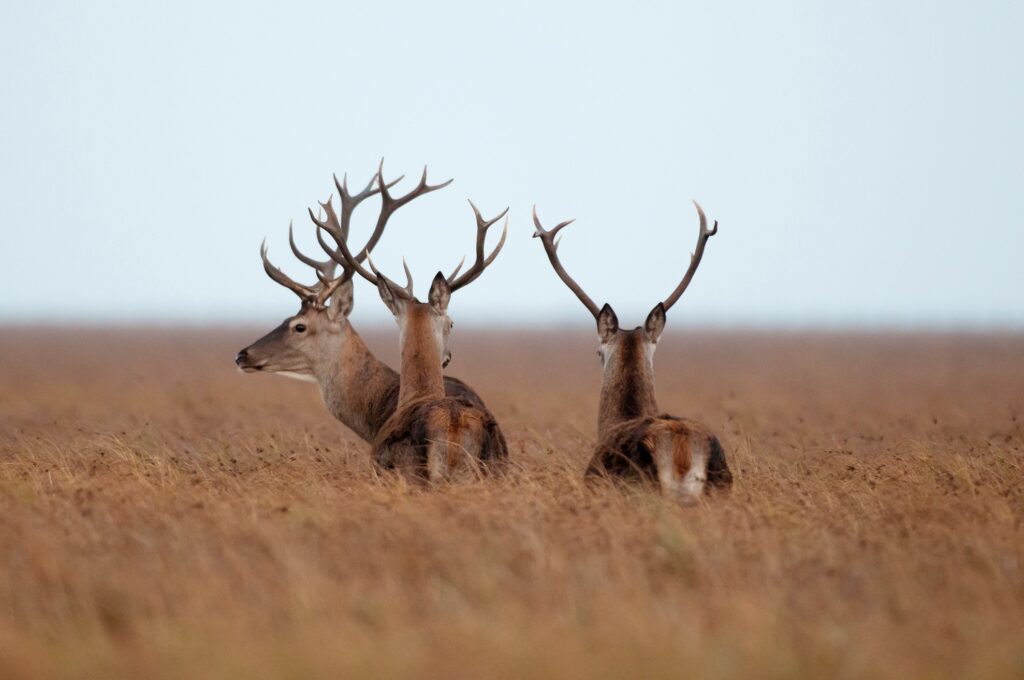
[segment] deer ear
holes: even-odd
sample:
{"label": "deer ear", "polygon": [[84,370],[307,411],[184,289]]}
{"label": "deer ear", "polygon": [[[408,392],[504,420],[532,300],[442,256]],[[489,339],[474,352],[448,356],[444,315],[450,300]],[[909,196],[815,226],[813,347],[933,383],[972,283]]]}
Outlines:
{"label": "deer ear", "polygon": [[445,314],[451,297],[451,289],[444,275],[439,271],[433,279],[428,296],[428,300],[432,308],[439,314]]}
{"label": "deer ear", "polygon": [[666,313],[663,302],[659,302],[652,310],[645,321],[644,328],[645,333],[649,341],[653,343],[657,342],[664,329],[666,322]]}
{"label": "deer ear", "polygon": [[393,315],[398,316],[401,310],[400,302],[395,296],[384,276],[378,277],[377,286],[381,298]]}
{"label": "deer ear", "polygon": [[597,319],[597,326],[599,338],[603,344],[607,342],[615,335],[619,327],[619,323],[616,314],[607,302],[601,309]]}
{"label": "deer ear", "polygon": [[346,317],[351,313],[354,302],[353,293],[354,287],[354,283],[351,279],[340,284],[331,297],[329,312],[330,317],[335,320]]}

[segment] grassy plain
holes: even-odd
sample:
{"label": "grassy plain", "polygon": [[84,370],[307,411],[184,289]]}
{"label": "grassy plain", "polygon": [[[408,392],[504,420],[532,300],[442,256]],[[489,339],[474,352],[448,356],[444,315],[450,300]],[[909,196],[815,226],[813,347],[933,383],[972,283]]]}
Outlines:
{"label": "grassy plain", "polygon": [[[235,372],[233,353],[258,335],[257,329],[204,331],[0,329],[0,678],[14,678],[601,677],[1023,677],[1024,664],[1024,336],[991,336],[666,333],[656,360],[661,408],[703,420],[719,433],[737,479],[731,494],[688,509],[670,506],[648,491],[585,486],[580,475],[593,444],[600,373],[591,329],[514,333],[459,328],[451,372],[475,385],[505,427],[516,463],[508,479],[469,482],[431,491],[409,487],[373,469],[366,446],[327,414],[313,385]],[[371,345],[394,362],[391,332],[369,335]]]}

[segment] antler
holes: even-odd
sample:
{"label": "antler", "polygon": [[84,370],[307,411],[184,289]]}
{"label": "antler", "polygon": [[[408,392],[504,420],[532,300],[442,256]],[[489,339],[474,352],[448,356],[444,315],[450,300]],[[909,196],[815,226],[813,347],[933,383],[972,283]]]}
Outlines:
{"label": "antler", "polygon": [[[349,234],[352,214],[358,205],[367,198],[380,193],[384,193],[403,179],[404,175],[389,183],[384,183],[381,174],[383,158],[378,167],[378,171],[363,190],[353,196],[350,192],[347,183],[347,172],[340,183],[334,175],[334,182],[340,196],[341,210],[340,218],[335,212],[332,199],[318,203],[325,214],[325,220],[321,221],[310,208],[308,211],[311,219],[317,227],[317,240],[332,261],[342,265],[344,281],[351,279],[354,272],[335,249],[330,247],[323,239],[320,233],[321,229],[328,232],[336,242],[340,240],[347,241]],[[382,236],[387,220],[379,218],[375,229],[357,257],[358,262],[363,261]]]}
{"label": "antler", "polygon": [[[508,208],[490,220],[483,218],[477,207],[470,201],[476,220],[477,228],[476,255],[474,264],[460,276],[458,275],[465,261],[464,257],[446,279],[452,292],[461,289],[478,278],[487,267],[491,265],[502,249],[507,236],[508,222],[507,216]],[[365,252],[359,254],[366,259],[371,271],[362,266],[359,258],[351,253],[346,241],[335,237],[340,255],[345,265],[376,286],[382,278],[398,296],[408,300],[414,299],[411,273],[404,259],[403,264],[407,282],[405,287],[400,286],[379,271]],[[418,196],[446,186],[451,180],[439,185],[428,185],[426,179],[426,168],[418,186],[403,197],[394,200],[386,191],[382,192],[382,202],[395,207],[391,208],[388,214],[382,206],[382,216],[388,215],[396,209]],[[487,232],[501,217],[507,217],[500,240],[491,253],[485,257],[484,250]],[[378,183],[383,182],[382,177],[378,173]],[[328,228],[324,227],[325,231],[334,235]]]}
{"label": "antler", "polygon": [[[381,160],[375,179],[378,188],[371,193],[381,193],[381,208],[374,231],[366,245],[354,257],[347,244],[351,214],[360,201],[366,197],[361,194],[355,197],[349,196],[344,181],[338,188],[341,195],[341,218],[333,217],[333,208],[328,204],[321,204],[327,214],[327,221],[319,221],[310,209],[310,215],[317,227],[317,237],[320,244],[332,259],[342,265],[349,279],[355,272],[376,285],[378,276],[366,270],[362,263],[379,240],[391,216],[400,208],[418,197],[448,186],[454,180],[450,179],[437,185],[430,185],[427,180],[427,169],[425,165],[419,184],[403,196],[393,197],[388,190],[398,183],[404,176],[386,184],[382,176],[383,160]],[[385,278],[399,296],[411,298],[411,280],[407,270],[407,287],[404,288]],[[321,230],[326,231],[336,243],[337,250],[330,248],[320,235]]]}
{"label": "antler", "polygon": [[[315,270],[318,283],[310,286],[297,283],[268,261],[265,241],[261,248],[261,255],[266,273],[276,282],[290,289],[302,298],[304,302],[322,306],[341,284],[351,279],[353,273],[350,268],[343,264],[342,276],[335,278],[335,272],[339,259],[334,252],[320,237],[318,228],[317,233],[319,243],[331,258],[327,261],[320,261],[306,255],[299,250],[295,242],[292,223],[289,223],[289,244],[294,255],[302,262]],[[310,210],[314,223],[327,229],[333,229],[347,238],[351,216],[356,206],[364,200],[380,192],[380,185],[376,186],[380,174],[378,170],[363,190],[354,195],[349,192],[346,175],[339,184],[336,175],[333,180],[341,195],[342,209],[342,216],[340,220],[334,212],[331,198],[320,204],[327,214],[327,224],[322,224]],[[380,225],[362,251],[362,257],[374,247],[383,230],[384,226]],[[385,186],[394,186],[402,177]]]}
{"label": "antler", "polygon": [[[316,266],[319,282],[313,286],[307,286],[296,282],[285,274],[282,270],[272,264],[267,257],[268,248],[265,239],[261,245],[261,258],[266,272],[271,279],[295,293],[307,304],[322,306],[326,301],[344,281],[344,276],[332,279],[323,272],[320,268]],[[290,237],[293,252],[304,262],[313,266],[312,262],[326,267],[328,263],[320,263],[299,253]],[[330,264],[333,271],[333,263]]]}
{"label": "antler", "polygon": [[706,244],[709,238],[717,233],[718,229],[717,219],[711,229],[707,229],[707,219],[700,205],[694,200],[693,202],[698,212],[700,223],[699,235],[696,247],[691,256],[691,262],[680,283],[668,298],[662,302],[666,311],[672,307],[682,295],[690,283],[701,261]]}
{"label": "antler", "polygon": [[[410,297],[414,297],[413,290],[414,292],[413,279],[405,257],[403,257],[403,267],[406,280],[406,284],[403,289],[408,293]],[[448,278],[450,279],[456,275],[464,263],[465,258],[464,257]],[[369,263],[373,266],[372,262]],[[368,254],[367,257],[369,259]]]}
{"label": "antler", "polygon": [[540,238],[549,260],[556,273],[563,282],[577,297],[597,320],[601,310],[564,269],[557,254],[557,250],[560,240],[554,239],[558,232],[573,222],[573,219],[562,222],[549,230],[545,230],[542,226],[534,205],[533,210],[533,218],[536,230],[533,237]]}
{"label": "antler", "polygon": [[[447,281],[452,292],[456,291],[477,279],[494,260],[502,249],[507,236],[508,224],[508,207],[495,217],[489,220],[484,219],[475,205],[470,199],[469,203],[473,210],[477,226],[477,234],[474,264],[458,278],[455,277],[464,263],[465,257],[448,278]],[[490,255],[484,258],[484,249],[487,230],[503,217],[505,217],[502,234],[498,243]]]}
{"label": "antler", "polygon": [[335,278],[335,272],[338,264],[333,260],[320,261],[307,256],[298,249],[294,239],[292,222],[290,220],[289,225],[289,244],[292,251],[296,258],[305,264],[311,267],[315,270],[321,286]]}
{"label": "antler", "polygon": [[316,293],[312,288],[298,283],[289,277],[281,270],[270,262],[267,256],[268,250],[265,238],[261,244],[260,253],[263,263],[265,271],[270,278],[279,284],[287,288],[303,299],[310,299],[315,298]]}

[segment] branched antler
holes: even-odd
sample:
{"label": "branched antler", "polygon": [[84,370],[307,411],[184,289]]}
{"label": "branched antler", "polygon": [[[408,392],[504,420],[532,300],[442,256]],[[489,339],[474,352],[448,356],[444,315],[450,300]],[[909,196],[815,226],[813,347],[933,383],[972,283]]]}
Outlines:
{"label": "branched antler", "polygon": [[[341,218],[334,215],[333,209],[329,204],[322,204],[328,219],[321,221],[310,210],[310,215],[317,227],[317,237],[320,244],[332,259],[342,265],[349,279],[356,272],[376,285],[376,276],[365,268],[362,263],[381,237],[389,219],[397,210],[418,197],[448,186],[453,180],[434,185],[428,183],[426,165],[416,187],[400,197],[392,196],[389,189],[397,184],[402,178],[386,183],[383,178],[383,159],[374,180],[377,186],[369,195],[380,192],[381,198],[381,207],[375,228],[368,242],[356,255],[352,255],[347,245],[351,216],[358,203],[368,196],[362,195],[373,186],[373,181],[360,195],[350,196],[344,181],[338,187],[341,197]],[[388,280],[399,296],[411,296],[411,277],[407,276],[407,289]],[[335,242],[337,249],[332,248],[322,239],[321,230],[327,232]]]}
{"label": "branched antler", "polygon": [[563,282],[577,297],[597,320],[601,310],[566,271],[562,265],[556,251],[561,239],[555,240],[560,231],[575,220],[572,219],[562,222],[549,230],[545,230],[542,226],[534,205],[533,210],[533,217],[535,228],[534,238],[540,238],[549,260],[556,273]]}
{"label": "branched antler", "polygon": [[[335,175],[334,180],[340,199],[340,214],[336,212],[331,198],[319,203],[323,218],[309,208],[309,216],[316,226],[317,241],[331,260],[322,262],[303,254],[296,246],[291,225],[289,225],[289,244],[297,259],[315,269],[319,283],[311,287],[297,283],[267,260],[265,243],[261,251],[265,269],[272,279],[291,290],[308,302],[322,305],[340,284],[350,280],[356,272],[375,285],[381,276],[400,298],[414,299],[412,277],[407,264],[403,261],[407,285],[400,286],[379,272],[369,260],[369,255],[381,237],[391,216],[400,208],[418,197],[448,186],[452,180],[433,185],[428,183],[426,166],[418,183],[411,191],[396,197],[390,191],[404,176],[390,182],[383,180],[383,159],[375,175],[362,191],[352,195],[347,184],[347,174],[339,181]],[[484,219],[475,205],[470,202],[477,222],[477,238],[474,264],[459,276],[465,257],[446,279],[452,291],[462,288],[478,278],[487,267],[491,265],[504,246],[508,228],[507,208],[491,220]],[[381,207],[374,230],[365,245],[354,255],[348,245],[352,215],[361,202],[377,193],[381,195]],[[506,217],[500,240],[491,253],[485,257],[484,250],[487,232],[501,217]],[[342,275],[334,277],[336,265],[342,265]],[[322,232],[326,232],[334,243],[334,248],[325,239]],[[370,264],[370,272],[363,265],[364,260]]]}
{"label": "branched antler", "polygon": [[299,250],[294,240],[293,225],[291,221],[289,223],[289,244],[292,251],[296,258],[314,269],[321,285],[323,285],[335,278],[335,272],[338,265],[332,258],[325,261],[320,261],[306,255]]}
{"label": "branched antler", "polygon": [[[494,260],[500,252],[506,240],[508,227],[508,207],[495,217],[489,220],[484,219],[474,202],[469,201],[475,216],[477,228],[477,234],[475,252],[475,260],[472,266],[460,276],[456,278],[457,273],[461,270],[465,257],[447,279],[450,288],[453,292],[467,285],[477,279]],[[485,259],[484,252],[487,230],[503,217],[505,217],[502,234],[498,243],[490,254]]]}
{"label": "branched antler", "polygon": [[[261,245],[261,257],[265,271],[271,279],[292,291],[302,299],[303,303],[322,307],[345,279],[341,277],[332,279],[328,277],[317,267],[319,282],[313,286],[307,286],[296,282],[269,261],[267,254],[268,250],[265,239]],[[297,251],[293,243],[293,250]]]}
{"label": "branched antler", "polygon": [[[465,257],[446,279],[452,292],[461,289],[478,278],[487,267],[491,265],[502,249],[507,236],[508,222],[507,218],[508,208],[490,220],[484,219],[476,206],[470,201],[476,219],[477,233],[474,264],[465,272],[459,276]],[[368,256],[366,260],[370,267],[369,272],[351,252],[344,240],[337,240],[339,254],[350,268],[375,285],[381,280],[385,281],[395,294],[407,300],[415,299],[413,295],[412,278],[404,258],[403,262],[407,283],[405,287],[400,286],[378,270]],[[506,218],[501,238],[491,253],[485,257],[484,250],[487,232],[502,216]],[[411,194],[420,195],[447,185],[451,180],[441,185],[429,186],[426,181],[426,170],[417,188],[399,199],[391,199],[394,204],[404,204]],[[386,192],[382,192],[382,200],[387,201]],[[378,183],[382,181],[379,176]]]}
{"label": "branched antler", "polygon": [[[289,244],[294,255],[302,262],[315,270],[318,283],[310,286],[297,283],[268,261],[265,241],[261,248],[261,255],[266,273],[276,282],[295,292],[305,303],[323,306],[338,287],[352,278],[353,272],[340,258],[337,253],[324,242],[317,229],[318,242],[330,257],[329,261],[320,261],[303,254],[295,243],[292,224],[289,223]],[[384,190],[401,181],[402,177],[386,185],[377,184],[381,173],[379,168],[364,189],[353,196],[348,190],[346,175],[340,183],[335,175],[334,181],[341,197],[342,212],[340,218],[335,214],[331,197],[320,205],[327,216],[322,223],[310,210],[310,215],[316,225],[347,239],[352,212],[364,200]],[[379,224],[360,254],[362,258],[375,246],[383,231],[384,224]],[[336,266],[342,264],[342,276],[335,277]]]}
{"label": "branched antler", "polygon": [[[313,213],[312,208],[308,210],[311,219],[317,227],[317,238],[320,245],[332,260],[342,266],[344,280],[351,279],[354,273],[352,269],[334,248],[330,247],[322,238],[320,230],[327,231],[336,242],[348,240],[350,230],[352,214],[362,201],[379,193],[384,194],[404,178],[404,174],[390,183],[384,183],[381,175],[383,158],[375,174],[364,189],[355,195],[350,193],[347,183],[347,172],[340,183],[334,175],[335,185],[339,193],[341,209],[340,216],[335,212],[331,198],[319,204],[325,215],[325,219],[321,220]],[[382,235],[387,223],[387,217],[382,206],[381,214],[370,237],[356,258],[360,263],[376,245]]]}

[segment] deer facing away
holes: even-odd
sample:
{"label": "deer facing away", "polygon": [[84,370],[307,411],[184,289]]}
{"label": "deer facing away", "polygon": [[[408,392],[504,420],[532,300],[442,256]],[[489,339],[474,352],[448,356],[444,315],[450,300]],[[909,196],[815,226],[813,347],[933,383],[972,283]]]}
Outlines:
{"label": "deer facing away", "polygon": [[[484,407],[462,396],[446,394],[443,384],[443,369],[451,359],[449,340],[453,323],[447,312],[452,293],[476,280],[498,255],[507,236],[507,220],[500,240],[489,256],[483,256],[488,228],[507,214],[507,209],[491,220],[485,220],[473,205],[477,226],[475,262],[460,276],[461,263],[448,278],[439,271],[433,280],[425,303],[414,297],[411,278],[406,267],[407,286],[402,287],[380,273],[367,257],[372,272],[367,270],[350,251],[343,235],[328,227],[322,228],[333,237],[345,262],[364,278],[377,286],[381,298],[399,325],[401,361],[398,403],[395,412],[380,429],[373,441],[373,456],[379,464],[436,482],[447,479],[464,470],[496,472],[504,468],[508,458],[507,444],[493,415]],[[388,190],[380,178],[381,193],[387,201]]]}
{"label": "deer facing away", "polygon": [[707,485],[726,489],[733,481],[719,440],[707,427],[698,422],[661,413],[655,399],[653,354],[666,322],[666,313],[686,290],[701,260],[707,240],[718,231],[717,220],[710,230],[702,209],[695,201],[700,221],[700,235],[688,269],[673,293],[650,312],[643,326],[629,330],[620,328],[616,314],[608,303],[600,308],[567,273],[558,257],[556,235],[574,220],[565,221],[548,230],[544,230],[534,208],[535,237],[540,238],[551,265],[559,277],[596,319],[603,373],[598,422],[598,443],[587,470],[588,475],[610,474],[616,477],[655,479],[665,495],[684,503],[695,502]]}
{"label": "deer facing away", "polygon": [[[274,373],[317,383],[326,406],[332,415],[366,441],[372,441],[396,408],[400,390],[398,373],[375,357],[348,320],[353,304],[353,270],[341,256],[319,239],[331,259],[319,261],[304,255],[296,246],[289,226],[289,242],[295,257],[316,271],[318,282],[309,286],[297,283],[269,262],[265,245],[260,249],[264,267],[270,278],[295,293],[302,300],[299,311],[270,332],[238,353],[235,360],[241,371]],[[380,192],[379,171],[362,191],[351,195],[346,180],[334,182],[340,195],[340,219],[330,199],[321,205],[326,217],[321,219],[309,211],[316,226],[347,239],[353,212],[360,203]],[[425,170],[419,184],[407,194],[397,197],[388,194],[383,200],[374,232],[355,258],[361,263],[378,242],[391,215],[399,208],[418,197],[446,186],[451,181],[436,185],[428,185]],[[443,386],[446,394],[466,401],[479,408],[485,408],[483,402],[473,389],[455,377],[444,377]],[[386,186],[391,187],[401,181],[400,177]],[[334,276],[339,264],[342,274]]]}

